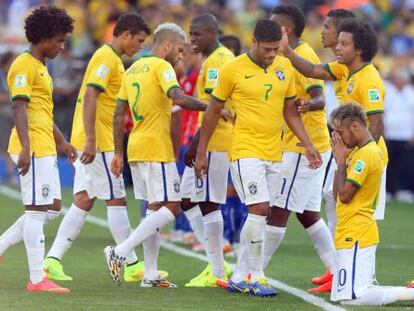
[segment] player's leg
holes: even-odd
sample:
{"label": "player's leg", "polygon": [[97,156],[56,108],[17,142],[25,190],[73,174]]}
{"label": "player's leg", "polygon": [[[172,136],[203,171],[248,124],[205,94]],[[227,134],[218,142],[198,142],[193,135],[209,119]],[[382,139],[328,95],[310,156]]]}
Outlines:
{"label": "player's leg", "polygon": [[332,236],[334,239],[336,224],[336,201],[333,195],[333,186],[334,178],[336,167],[336,163],[332,153],[328,160],[323,183],[323,189],[322,193],[325,204],[325,208],[327,217],[328,225]]}

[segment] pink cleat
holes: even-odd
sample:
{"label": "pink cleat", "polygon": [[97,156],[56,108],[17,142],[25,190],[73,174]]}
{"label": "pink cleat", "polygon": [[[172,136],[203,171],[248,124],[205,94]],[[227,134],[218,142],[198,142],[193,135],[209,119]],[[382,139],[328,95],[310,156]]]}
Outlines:
{"label": "pink cleat", "polygon": [[42,281],[36,284],[33,284],[30,280],[27,284],[27,291],[31,292],[42,291],[48,292],[57,293],[61,294],[70,293],[70,290],[66,288],[61,287],[45,277]]}

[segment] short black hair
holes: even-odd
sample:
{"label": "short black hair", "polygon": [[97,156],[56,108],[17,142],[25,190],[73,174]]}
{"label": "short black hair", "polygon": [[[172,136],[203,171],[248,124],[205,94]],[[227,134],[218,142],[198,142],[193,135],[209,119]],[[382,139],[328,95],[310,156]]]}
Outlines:
{"label": "short black hair", "polygon": [[262,20],[258,20],[255,26],[254,31],[254,38],[259,42],[273,42],[280,41],[282,36],[281,29],[280,25],[276,22],[270,20],[260,19]]}
{"label": "short black hair", "polygon": [[229,49],[234,51],[235,56],[236,56],[240,55],[241,51],[241,43],[240,39],[236,36],[232,35],[224,35],[219,37],[219,42]]}
{"label": "short black hair", "polygon": [[129,31],[133,35],[135,35],[142,31],[143,31],[148,35],[152,34],[150,28],[142,16],[136,13],[125,13],[120,16],[117,21],[113,31],[113,36],[117,37],[126,31]]}
{"label": "short black hair", "polygon": [[333,21],[336,27],[339,27],[342,22],[346,19],[351,18],[355,18],[355,14],[351,11],[344,9],[333,9],[328,12],[327,17],[330,17]]}
{"label": "short black hair", "polygon": [[280,5],[273,8],[273,9],[271,13],[273,15],[283,15],[289,18],[292,22],[294,26],[294,32],[296,37],[299,38],[302,34],[305,28],[306,20],[305,22],[305,17],[303,12],[298,6],[294,5]]}
{"label": "short black hair", "polygon": [[58,8],[54,6],[41,6],[33,11],[25,20],[25,34],[27,39],[30,43],[35,44],[39,43],[43,39],[49,39],[62,34],[72,33],[73,29],[73,20],[67,13],[64,9]]}
{"label": "short black hair", "polygon": [[197,16],[191,21],[191,25],[201,25],[207,28],[207,29],[211,29],[217,31],[218,31],[218,23],[217,19],[213,14],[209,13],[205,13]]}
{"label": "short black hair", "polygon": [[355,19],[345,19],[341,24],[338,30],[338,34],[341,32],[347,32],[353,34],[353,39],[354,45],[356,49],[361,50],[361,56],[364,62],[370,62],[378,52],[378,38],[376,32],[371,24],[363,21],[358,21]]}

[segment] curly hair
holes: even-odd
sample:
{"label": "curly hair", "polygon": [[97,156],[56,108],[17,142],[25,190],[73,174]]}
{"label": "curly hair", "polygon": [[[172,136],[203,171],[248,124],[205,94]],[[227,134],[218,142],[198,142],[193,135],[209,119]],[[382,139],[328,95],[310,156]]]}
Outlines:
{"label": "curly hair", "polygon": [[276,22],[269,20],[264,20],[262,19],[257,22],[254,29],[254,38],[259,42],[273,42],[280,41],[282,37],[280,25]]}
{"label": "curly hair", "polygon": [[69,16],[65,10],[52,6],[42,7],[35,9],[25,20],[25,34],[28,41],[33,44],[36,44],[42,40],[40,39],[49,39],[62,34],[72,33],[73,29],[73,19]]}
{"label": "curly hair", "polygon": [[304,30],[306,22],[305,21],[305,17],[303,12],[298,6],[294,5],[280,5],[273,8],[273,9],[271,13],[273,15],[282,15],[288,17],[292,22],[294,26],[294,31],[295,35],[298,39],[302,34]]}
{"label": "curly hair", "polygon": [[113,35],[117,37],[118,36],[122,34],[123,32],[128,31],[133,35],[135,35],[142,31],[143,31],[148,35],[150,35],[151,31],[151,29],[143,18],[143,17],[136,13],[125,13],[119,17],[117,21],[113,31]]}
{"label": "curly hair", "polygon": [[361,56],[364,62],[368,62],[372,60],[378,51],[378,40],[377,35],[372,25],[366,22],[362,21],[358,21],[352,18],[353,19],[346,19],[340,26],[338,30],[338,34],[341,32],[347,32],[353,34],[353,39],[354,45],[356,49],[361,50]]}

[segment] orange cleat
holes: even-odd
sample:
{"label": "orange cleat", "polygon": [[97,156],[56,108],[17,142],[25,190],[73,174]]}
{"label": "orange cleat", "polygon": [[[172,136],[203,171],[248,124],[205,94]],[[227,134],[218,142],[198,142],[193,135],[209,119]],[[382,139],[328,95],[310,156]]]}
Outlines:
{"label": "orange cleat", "polygon": [[329,293],[331,292],[332,284],[332,279],[324,284],[318,287],[314,288],[308,289],[308,292],[317,293]]}
{"label": "orange cleat", "polygon": [[66,288],[61,287],[45,277],[42,281],[36,284],[34,284],[29,280],[26,287],[27,291],[31,292],[42,291],[48,292],[57,293],[61,294],[70,293],[70,290]]}
{"label": "orange cleat", "polygon": [[410,288],[414,288],[414,280],[413,280],[405,285],[407,286],[405,287]]}
{"label": "orange cleat", "polygon": [[333,277],[329,270],[326,270],[324,274],[320,277],[316,277],[311,279],[312,283],[316,285],[322,285],[328,282],[328,281],[332,281],[332,277]]}
{"label": "orange cleat", "polygon": [[216,281],[216,285],[222,288],[227,289],[228,283],[229,282],[224,280],[218,279]]}

